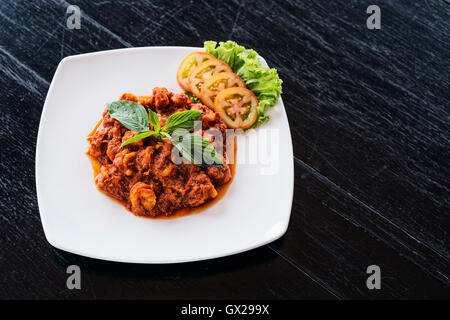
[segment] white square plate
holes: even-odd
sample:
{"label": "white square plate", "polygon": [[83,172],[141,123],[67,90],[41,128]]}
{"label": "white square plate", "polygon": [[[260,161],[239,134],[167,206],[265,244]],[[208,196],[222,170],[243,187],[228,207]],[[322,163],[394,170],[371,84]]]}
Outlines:
{"label": "white square plate", "polygon": [[[67,57],[61,61],[56,71],[47,95],[41,118],[37,143],[36,160],[36,185],[40,213],[45,235],[50,244],[57,248],[81,255],[106,260],[139,263],[174,263],[214,258],[234,254],[266,244],[279,238],[286,232],[290,215],[293,193],[293,158],[291,138],[286,114],[281,98],[269,113],[271,120],[256,130],[237,138],[237,163],[235,177],[225,196],[217,203],[202,212],[175,219],[145,219],[136,217],[119,204],[99,192],[94,183],[92,166],[85,152],[88,146],[85,138],[99,120],[107,102],[116,101],[125,91],[139,95],[150,95],[154,86],[165,87],[172,92],[181,92],[176,80],[176,72],[179,64],[188,53],[204,49],[188,47],[148,47],[106,51]],[[273,131],[279,140],[269,140],[268,150],[256,164],[242,164],[244,158],[263,151],[252,148],[244,152],[246,144]]]}

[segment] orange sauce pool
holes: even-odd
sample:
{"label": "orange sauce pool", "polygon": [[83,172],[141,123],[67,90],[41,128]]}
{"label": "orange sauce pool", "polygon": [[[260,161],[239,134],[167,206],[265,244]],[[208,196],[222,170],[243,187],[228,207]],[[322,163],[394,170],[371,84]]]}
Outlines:
{"label": "orange sauce pool", "polygon": [[[184,208],[176,210],[172,215],[168,216],[162,215],[154,217],[148,216],[140,216],[136,215],[130,211],[134,215],[141,218],[158,219],[170,219],[177,218],[200,212],[216,204],[219,200],[223,198],[232,182],[234,180],[236,161],[236,139],[234,136],[234,149],[233,147],[234,155],[234,159],[233,163],[229,165],[231,172],[231,178],[229,182],[216,188],[217,196],[209,201],[197,207],[193,208]],[[93,157],[88,155],[92,165],[94,176],[94,180],[100,171],[102,164],[98,160]],[[121,204],[126,208],[127,201],[119,200],[113,197],[99,189],[98,190],[102,193],[111,199]],[[102,122],[102,118],[100,120],[89,134],[88,136],[93,135]]]}

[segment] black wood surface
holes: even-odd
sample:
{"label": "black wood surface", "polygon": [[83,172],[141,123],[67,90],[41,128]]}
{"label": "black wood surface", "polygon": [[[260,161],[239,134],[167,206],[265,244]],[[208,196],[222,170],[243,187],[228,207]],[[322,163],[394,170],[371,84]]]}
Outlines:
{"label": "black wood surface", "polygon": [[[69,30],[66,25],[68,3],[63,1],[11,1],[0,1],[0,78],[2,98],[1,106],[0,201],[0,298],[131,298],[146,299],[193,298],[324,298],[328,299],[425,298],[450,298],[450,257],[448,233],[450,225],[450,165],[449,125],[450,115],[450,5],[443,1],[347,1],[178,1],[169,3],[157,1],[71,1],[82,9],[81,30]],[[198,46],[209,40],[232,40],[258,51],[279,73],[284,82],[283,95],[293,138],[295,171],[294,203],[288,232],[278,241],[246,253],[208,261],[171,265],[136,265],[99,261],[70,254],[53,248],[46,242],[40,222],[35,191],[34,157],[40,114],[49,85],[59,61],[68,55],[126,47],[153,46]],[[66,286],[66,267],[72,264],[80,265],[82,272],[82,290],[68,290]],[[382,272],[382,290],[368,290],[366,268],[373,264],[379,265]],[[381,30],[368,30],[366,8],[375,3],[381,8]]]}

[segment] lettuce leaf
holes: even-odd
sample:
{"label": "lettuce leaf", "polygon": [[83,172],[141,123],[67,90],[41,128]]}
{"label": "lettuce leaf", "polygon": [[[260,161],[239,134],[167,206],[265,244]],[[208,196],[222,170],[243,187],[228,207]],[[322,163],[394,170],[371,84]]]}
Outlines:
{"label": "lettuce leaf", "polygon": [[258,111],[258,119],[253,127],[256,127],[268,121],[270,117],[264,114],[268,109],[274,106],[282,92],[282,81],[279,77],[276,69],[263,67],[258,57],[258,53],[252,49],[247,49],[230,40],[225,42],[221,42],[217,45],[216,41],[205,41],[204,44],[205,51],[213,55],[220,60],[224,61],[231,67],[233,71],[243,79],[246,84],[247,88],[251,90],[256,96],[259,102]]}

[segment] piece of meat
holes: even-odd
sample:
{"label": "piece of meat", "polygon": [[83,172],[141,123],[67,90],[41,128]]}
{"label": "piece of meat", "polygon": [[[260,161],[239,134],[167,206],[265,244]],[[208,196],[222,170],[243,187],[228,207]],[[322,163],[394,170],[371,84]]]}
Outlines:
{"label": "piece of meat", "polygon": [[206,170],[208,177],[212,180],[215,185],[222,185],[230,181],[231,177],[232,177],[230,169],[228,165],[227,167],[208,167]]}
{"label": "piece of meat", "polygon": [[139,170],[144,171],[149,169],[152,161],[153,154],[155,151],[155,147],[151,147],[147,146],[149,147],[144,147],[139,149],[137,152],[136,162],[136,166]]}
{"label": "piece of meat", "polygon": [[154,105],[157,109],[161,109],[169,105],[170,101],[169,98],[174,94],[172,93],[169,94],[169,92],[166,88],[162,88],[156,87],[153,90],[153,99]]}
{"label": "piece of meat", "polygon": [[136,101],[145,107],[148,108],[153,104],[153,96],[139,96],[137,97],[138,101]]}
{"label": "piece of meat", "polygon": [[126,93],[122,94],[122,95],[119,100],[124,100],[129,101],[138,102],[138,97],[135,95],[131,93]]}
{"label": "piece of meat", "polygon": [[115,160],[114,159],[116,155],[120,149],[121,143],[121,138],[115,137],[113,139],[109,140],[107,147],[106,154],[111,162]]}
{"label": "piece of meat", "polygon": [[185,108],[190,102],[189,98],[186,94],[182,93],[178,93],[178,94],[173,95],[171,99],[174,104],[178,107]]}
{"label": "piece of meat", "polygon": [[100,124],[96,131],[93,135],[88,136],[87,140],[89,143],[89,148],[87,152],[87,154],[95,158],[99,159],[102,164],[105,164],[105,156],[108,142],[106,138],[108,134],[109,130],[103,127],[103,124]]}
{"label": "piece of meat", "polygon": [[[123,143],[128,140],[134,137],[137,132],[135,131],[127,130],[129,131],[126,131],[122,138],[122,143]],[[128,146],[138,147],[142,147],[144,144],[144,140],[142,139],[137,141],[136,141],[127,145]]]}
{"label": "piece of meat", "polygon": [[131,176],[137,173],[138,170],[137,170],[135,162],[137,154],[137,152],[131,152],[127,149],[123,149],[122,151],[116,154],[113,163],[121,172],[123,172],[125,176]]}
{"label": "piece of meat", "polygon": [[143,216],[154,216],[152,209],[156,206],[156,196],[151,186],[142,182],[138,182],[134,184],[130,191],[130,199],[129,199],[132,212],[138,215]]}
{"label": "piece of meat", "polygon": [[198,167],[194,165],[190,165],[191,172],[189,181],[186,185],[186,191],[183,200],[184,204],[189,207],[196,207],[217,196],[217,192],[214,186],[208,176]]}
{"label": "piece of meat", "polygon": [[126,200],[128,196],[128,185],[126,181],[123,177],[123,173],[114,165],[103,165],[100,170],[100,173],[95,177],[95,181],[98,188],[103,191],[107,193],[113,197],[119,200]]}

